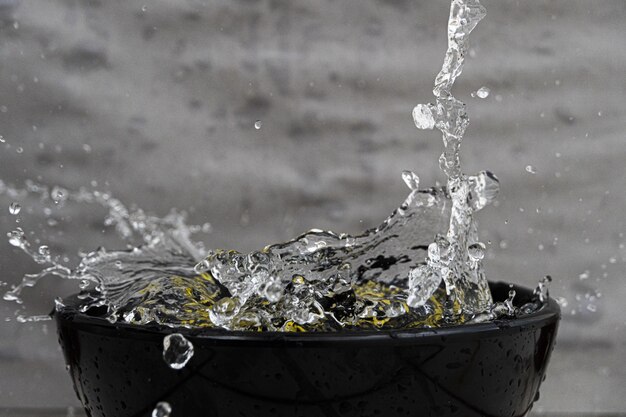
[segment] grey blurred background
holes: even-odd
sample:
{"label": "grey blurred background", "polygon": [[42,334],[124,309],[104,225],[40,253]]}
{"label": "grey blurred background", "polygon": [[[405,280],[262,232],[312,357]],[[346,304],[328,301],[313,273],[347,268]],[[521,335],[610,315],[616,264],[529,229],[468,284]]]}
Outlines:
{"label": "grey blurred background", "polygon": [[[125,202],[165,215],[172,206],[188,210],[192,223],[212,222],[213,232],[202,236],[209,246],[251,250],[315,227],[353,233],[378,224],[403,200],[408,191],[399,176],[402,169],[414,169],[426,187],[442,179],[436,162],[443,146],[438,133],[417,131],[410,116],[414,104],[432,100],[431,85],[444,57],[448,0],[422,0],[216,0],[210,1],[0,0],[0,132],[0,180],[20,186],[28,178],[72,188],[83,186],[109,190]],[[564,298],[563,321],[556,351],[536,409],[547,411],[620,411],[626,408],[626,319],[624,273],[626,122],[626,1],[545,0],[541,1],[483,0],[489,14],[473,34],[473,51],[456,88],[457,96],[467,101],[472,122],[463,146],[463,164],[468,174],[487,168],[499,175],[502,190],[497,205],[480,213],[483,242],[489,242],[488,277],[534,286],[545,273],[554,276],[553,295]],[[60,407],[77,405],[57,344],[53,323],[20,324],[11,319],[16,306],[0,300],[0,407]],[[20,226],[37,234],[56,253],[66,253],[74,260],[77,250],[122,246],[102,224],[103,212],[92,207],[53,207],[49,219],[43,215],[43,203],[21,198]],[[0,243],[0,280],[12,285],[37,266],[3,239]],[[29,292],[25,300],[29,313],[48,313],[54,298],[76,289],[52,278]],[[16,217],[7,213],[11,197],[0,196],[0,227],[3,234],[15,227]],[[472,99],[469,94],[484,85],[492,90],[487,99]]]}

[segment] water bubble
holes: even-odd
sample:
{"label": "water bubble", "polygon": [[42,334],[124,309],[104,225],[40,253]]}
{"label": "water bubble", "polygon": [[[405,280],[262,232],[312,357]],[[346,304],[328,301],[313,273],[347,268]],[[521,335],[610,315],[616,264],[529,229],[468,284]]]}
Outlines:
{"label": "water bubble", "polygon": [[182,369],[194,355],[194,348],[191,342],[186,339],[181,333],[174,333],[164,337],[163,343],[163,359],[170,368],[178,370]]}
{"label": "water bubble", "polygon": [[4,143],[6,142],[5,138],[1,135],[0,136],[0,143]]}
{"label": "water bubble", "polygon": [[418,104],[413,110],[412,114],[413,118],[415,124],[418,129],[427,130],[433,129],[435,126],[434,110],[434,106],[431,104],[426,105],[422,104]]}
{"label": "water bubble", "polygon": [[531,165],[527,165],[525,168],[526,172],[533,174],[536,174],[537,171],[536,171],[535,167]]}
{"label": "water bubble", "polygon": [[477,92],[471,93],[472,97],[477,97],[483,99],[488,97],[490,93],[490,89],[488,87],[484,86],[480,88],[476,91]]}
{"label": "water bubble", "polygon": [[261,120],[257,120],[256,122],[255,120],[254,126],[256,130],[260,130],[262,126],[262,122]]}
{"label": "water bubble", "polygon": [[17,153],[19,154],[23,153],[24,149],[21,147],[17,147],[16,150]]}
{"label": "water bubble", "polygon": [[141,9],[142,12],[146,12],[148,10],[148,6],[147,5],[143,5],[141,8]]}
{"label": "water bubble", "polygon": [[167,417],[171,416],[172,408],[169,403],[163,401],[158,403],[157,404],[153,410],[151,416],[154,417]]}
{"label": "water bubble", "polygon": [[16,202],[12,202],[9,206],[9,213],[12,215],[17,215],[19,214],[21,210],[21,206],[20,204]]}

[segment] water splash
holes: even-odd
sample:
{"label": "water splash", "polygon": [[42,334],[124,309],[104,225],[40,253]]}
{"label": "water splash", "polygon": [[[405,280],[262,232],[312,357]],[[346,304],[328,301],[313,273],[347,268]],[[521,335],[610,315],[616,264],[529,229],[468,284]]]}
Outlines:
{"label": "water splash", "polygon": [[203,230],[205,226],[189,226],[185,224],[185,213],[180,213],[174,210],[164,217],[149,215],[140,209],[130,210],[119,200],[104,192],[83,189],[73,192],[57,186],[51,188],[28,180],[24,189],[12,187],[0,182],[0,194],[11,196],[38,195],[41,203],[50,202],[60,205],[71,203],[100,205],[108,209],[108,214],[104,221],[105,225],[113,227],[121,238],[127,241],[133,249],[118,251],[111,251],[100,248],[83,256],[78,266],[73,269],[62,264],[60,255],[52,255],[46,244],[34,248],[23,229],[19,227],[8,233],[9,243],[27,253],[36,263],[46,268],[34,274],[27,274],[22,281],[2,296],[6,300],[21,303],[21,294],[24,288],[35,286],[42,278],[51,275],[66,279],[78,280],[84,290],[94,288],[99,296],[85,296],[85,300],[91,300],[92,304],[86,302],[85,308],[106,305],[115,312],[132,300],[127,291],[133,291],[133,284],[141,287],[157,274],[186,275],[193,275],[193,263],[205,250],[202,242],[196,242],[191,239],[192,234]]}
{"label": "water splash", "polygon": [[[352,327],[378,328],[387,327],[438,326],[442,317],[442,292],[437,288],[424,305],[414,309],[407,305],[406,282],[411,269],[423,264],[431,237],[445,231],[451,200],[444,189],[417,190],[418,179],[411,172],[403,175],[411,190],[405,202],[380,226],[356,236],[313,230],[291,241],[275,245],[244,255],[234,251],[211,251],[203,261],[204,245],[191,239],[193,233],[207,230],[207,226],[187,226],[183,213],[173,212],[162,218],[147,214],[141,209],[131,210],[107,193],[83,190],[75,191],[28,182],[25,191],[3,184],[3,193],[10,195],[36,194],[44,201],[62,204],[97,204],[109,208],[105,224],[113,227],[122,238],[133,244],[129,250],[113,251],[100,248],[83,256],[77,267],[71,268],[62,264],[46,245],[33,247],[22,228],[12,231],[8,240],[46,268],[37,273],[26,275],[21,283],[11,288],[3,298],[21,303],[21,292],[48,275],[75,280],[80,288],[81,311],[104,308],[102,315],[110,321],[137,324],[157,323],[175,327],[222,327],[230,329],[298,331],[309,330],[329,330]],[[63,301],[57,300],[57,308],[63,308]]]}
{"label": "water splash", "polygon": [[[314,229],[290,241],[272,245],[246,254],[231,250],[205,250],[203,243],[192,240],[193,233],[210,230],[210,226],[187,226],[184,213],[173,211],[164,218],[149,214],[140,209],[130,209],[107,193],[83,189],[72,191],[59,186],[48,187],[28,180],[25,189],[17,189],[0,182],[0,193],[16,199],[35,194],[59,207],[69,204],[97,204],[109,209],[105,224],[114,228],[131,249],[112,251],[101,248],[84,255],[76,268],[67,267],[45,246],[33,247],[20,227],[9,233],[9,242],[46,268],[35,274],[30,274],[3,296],[5,300],[20,302],[21,291],[48,275],[76,280],[81,290],[77,297],[81,310],[100,314],[112,323],[119,322],[141,325],[153,323],[175,327],[220,327],[233,330],[280,331],[330,331],[355,328],[366,329],[429,327],[490,320],[536,310],[547,298],[547,283],[540,284],[535,300],[517,309],[513,306],[514,291],[504,303],[493,303],[482,265],[486,246],[478,240],[473,214],[495,200],[499,187],[498,179],[488,170],[469,176],[462,172],[459,155],[460,145],[469,122],[464,103],[453,96],[451,90],[462,70],[469,46],[469,35],[486,13],[478,0],[452,0],[448,27],[448,47],[442,68],[435,80],[434,103],[418,104],[412,112],[416,126],[421,129],[438,129],[443,134],[444,150],[438,162],[447,179],[446,187],[419,190],[419,177],[411,171],[402,171],[402,178],[410,190],[406,199],[381,225],[355,236]],[[177,333],[164,338],[164,360],[175,369],[181,369],[193,354],[193,346]],[[63,300],[56,300],[57,308],[63,308]],[[261,121],[256,121],[255,129],[261,129]]]}

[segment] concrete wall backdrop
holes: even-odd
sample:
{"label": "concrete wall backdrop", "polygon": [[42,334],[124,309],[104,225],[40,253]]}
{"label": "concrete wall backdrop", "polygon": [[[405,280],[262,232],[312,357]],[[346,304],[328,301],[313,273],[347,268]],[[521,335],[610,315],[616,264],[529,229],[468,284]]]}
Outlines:
{"label": "concrete wall backdrop", "polygon": [[[209,246],[250,250],[315,227],[354,232],[379,224],[408,193],[400,178],[401,169],[415,169],[426,186],[441,178],[436,161],[443,145],[435,132],[416,131],[409,114],[416,103],[430,100],[432,83],[443,58],[449,1],[387,0],[219,0],[207,1],[1,0],[0,5],[0,133],[7,142],[0,144],[0,179],[18,185],[28,178],[75,188],[95,182],[125,201],[164,215],[171,207],[188,208],[192,222],[211,221],[214,231],[205,237]],[[483,0],[489,15],[475,30],[473,52],[455,92],[467,101],[472,122],[462,149],[465,169],[469,174],[488,167],[500,177],[502,188],[499,204],[480,213],[483,241],[489,241],[488,276],[533,285],[546,273],[554,276],[553,294],[567,299],[560,338],[538,408],[550,411],[616,411],[624,409],[626,337],[624,268],[626,124],[625,1],[544,0],[540,1]],[[8,320],[16,306],[0,301],[0,406],[76,406],[51,323],[27,325]],[[102,225],[103,211],[78,207],[52,208],[56,226],[47,226],[41,202],[24,199],[20,225],[42,237],[55,253],[75,254],[79,249],[121,245]],[[3,240],[0,244],[0,280],[12,284],[37,267]],[[53,296],[69,293],[74,287],[51,279],[28,293],[27,308],[35,314],[51,310]],[[1,196],[0,227],[4,234],[16,226],[7,208],[12,199]],[[487,99],[472,99],[469,94],[485,84],[492,92]],[[252,126],[257,119],[264,123],[259,131]],[[525,171],[527,164],[536,168],[536,175]]]}

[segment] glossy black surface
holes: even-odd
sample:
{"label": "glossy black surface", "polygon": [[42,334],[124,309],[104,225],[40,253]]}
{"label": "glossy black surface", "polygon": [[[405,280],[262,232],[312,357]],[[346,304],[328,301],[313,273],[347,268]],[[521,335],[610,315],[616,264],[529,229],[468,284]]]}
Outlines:
{"label": "glossy black surface", "polygon": [[[157,402],[166,401],[172,405],[172,417],[340,417],[453,416],[466,417],[489,416],[525,416],[537,395],[554,344],[560,311],[556,302],[551,301],[539,311],[519,319],[430,330],[328,333],[257,333],[178,329],[112,324],[103,319],[78,313],[70,307],[56,314],[60,340],[77,394],[89,416],[99,417],[149,416]],[[185,368],[179,371],[169,368],[162,358],[163,335],[179,331],[194,344],[195,354]],[[496,300],[505,299],[509,289],[508,284],[494,283],[491,288]],[[531,290],[518,287],[516,300],[520,305],[530,298]]]}

